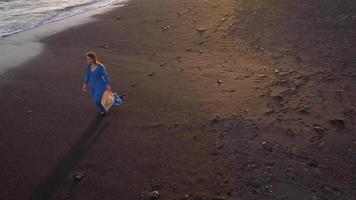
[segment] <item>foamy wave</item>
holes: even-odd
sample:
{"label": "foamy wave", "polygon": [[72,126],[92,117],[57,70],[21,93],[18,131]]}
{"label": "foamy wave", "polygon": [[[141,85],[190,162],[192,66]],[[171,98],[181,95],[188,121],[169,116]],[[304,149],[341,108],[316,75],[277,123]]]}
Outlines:
{"label": "foamy wave", "polygon": [[120,2],[124,2],[124,0],[68,0],[51,1],[53,2],[42,0],[43,1],[33,0],[24,0],[2,1],[0,0],[0,38],[31,29],[41,25],[60,20],[91,10],[110,5],[116,3]]}

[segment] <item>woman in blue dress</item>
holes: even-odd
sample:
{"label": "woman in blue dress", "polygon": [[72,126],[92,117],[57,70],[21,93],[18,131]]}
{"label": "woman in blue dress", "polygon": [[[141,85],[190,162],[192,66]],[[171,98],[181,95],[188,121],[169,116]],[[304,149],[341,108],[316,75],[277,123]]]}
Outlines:
{"label": "woman in blue dress", "polygon": [[[89,91],[88,90],[88,85],[90,85],[92,94],[92,98],[95,104],[99,110],[100,111],[100,115],[105,115],[107,111],[103,106],[101,102],[103,94],[108,89],[111,93],[110,82],[107,73],[105,69],[104,65],[99,62],[97,57],[95,53],[94,52],[90,52],[86,54],[87,66],[84,83],[82,89],[85,92]],[[115,95],[115,101],[113,105],[110,109],[119,105],[122,104],[122,100],[119,96]]]}

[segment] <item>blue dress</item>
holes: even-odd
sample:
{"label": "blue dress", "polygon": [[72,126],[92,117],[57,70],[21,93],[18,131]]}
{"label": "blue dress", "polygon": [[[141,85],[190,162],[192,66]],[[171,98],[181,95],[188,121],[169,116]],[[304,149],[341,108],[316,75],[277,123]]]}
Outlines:
{"label": "blue dress", "polygon": [[[106,71],[104,65],[100,64],[99,64],[95,70],[93,72],[90,68],[90,65],[87,69],[85,76],[85,83],[90,85],[91,86],[92,98],[100,112],[106,112],[104,108],[101,103],[102,96],[110,82]],[[122,100],[119,96],[115,95],[115,101],[113,105],[110,109],[111,109],[121,104],[122,104]]]}

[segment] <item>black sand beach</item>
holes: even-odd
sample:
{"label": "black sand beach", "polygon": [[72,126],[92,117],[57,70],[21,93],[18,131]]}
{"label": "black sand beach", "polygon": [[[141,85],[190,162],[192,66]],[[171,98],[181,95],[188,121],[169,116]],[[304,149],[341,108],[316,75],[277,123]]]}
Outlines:
{"label": "black sand beach", "polygon": [[[290,199],[351,200],[356,198],[356,137],[354,129],[355,91],[355,4],[350,1],[325,2],[319,1],[280,1],[263,2],[252,0],[187,0],[183,1],[165,0],[132,0],[124,7],[96,16],[96,21],[71,28],[42,40],[46,47],[40,56],[0,76],[0,142],[0,200],[39,199],[131,200],[140,199],[177,199],[212,200],[235,199]],[[84,72],[85,52],[95,50],[109,72],[112,89],[127,94],[124,105],[102,118],[96,115],[97,111],[90,99],[90,94],[81,92]]]}

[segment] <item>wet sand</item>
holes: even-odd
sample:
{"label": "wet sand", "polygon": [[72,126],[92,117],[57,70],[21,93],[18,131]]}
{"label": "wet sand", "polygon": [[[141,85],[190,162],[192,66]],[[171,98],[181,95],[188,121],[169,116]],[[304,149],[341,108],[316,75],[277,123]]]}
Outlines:
{"label": "wet sand", "polygon": [[[259,36],[251,25],[260,23],[258,16],[242,17],[251,9],[250,5],[230,0],[195,1],[153,0],[133,0],[126,6],[114,11],[96,16],[97,21],[72,28],[43,40],[45,48],[41,55],[20,67],[10,71],[0,77],[0,103],[7,106],[0,107],[0,142],[0,177],[1,199],[119,199],[123,200],[152,199],[151,191],[158,191],[160,199],[337,199],[355,199],[356,139],[354,129],[355,76],[351,68],[344,68],[337,65],[320,66],[321,62],[290,58],[288,52],[273,52],[274,42],[246,38],[249,32]],[[96,116],[97,111],[90,99],[90,94],[81,92],[84,68],[84,53],[90,50],[96,51],[109,72],[112,88],[127,95],[123,106],[103,118]],[[265,20],[275,22],[267,13]]]}

